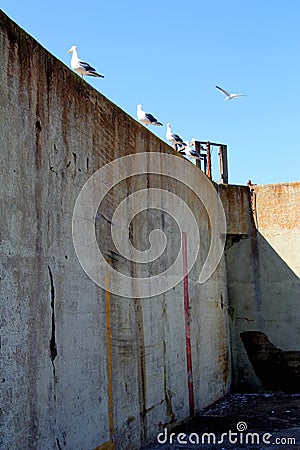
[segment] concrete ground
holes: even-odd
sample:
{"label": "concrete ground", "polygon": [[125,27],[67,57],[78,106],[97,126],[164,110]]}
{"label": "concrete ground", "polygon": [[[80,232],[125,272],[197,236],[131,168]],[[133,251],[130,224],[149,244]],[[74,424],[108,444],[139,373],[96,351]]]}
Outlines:
{"label": "concrete ground", "polygon": [[162,434],[150,445],[143,447],[143,450],[212,449],[266,449],[271,450],[278,449],[300,449],[300,394],[290,394],[269,393],[265,394],[230,394],[224,397],[214,404],[204,410],[194,418],[178,426],[171,431],[159,430]]}

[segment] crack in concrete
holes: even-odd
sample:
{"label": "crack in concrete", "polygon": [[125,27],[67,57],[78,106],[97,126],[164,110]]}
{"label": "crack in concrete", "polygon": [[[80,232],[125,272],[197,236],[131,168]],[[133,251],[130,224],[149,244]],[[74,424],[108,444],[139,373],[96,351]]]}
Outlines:
{"label": "crack in concrete", "polygon": [[55,331],[55,290],[54,286],[53,275],[50,266],[48,266],[49,275],[50,279],[50,296],[51,300],[50,305],[52,313],[51,322],[51,328],[50,349],[50,356],[53,368],[54,379],[55,377],[55,368],[54,361],[57,355],[57,349]]}

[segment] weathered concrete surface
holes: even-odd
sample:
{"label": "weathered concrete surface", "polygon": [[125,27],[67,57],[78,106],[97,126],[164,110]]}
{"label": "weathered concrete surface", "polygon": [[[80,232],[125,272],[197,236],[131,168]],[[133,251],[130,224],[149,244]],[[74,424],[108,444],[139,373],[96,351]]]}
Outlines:
{"label": "weathered concrete surface", "polygon": [[[264,390],[277,385],[277,389],[289,390],[286,384],[289,377],[299,377],[300,360],[298,356],[300,348],[300,317],[299,304],[300,282],[300,182],[270,185],[250,186],[250,208],[245,208],[241,217],[241,224],[250,224],[244,239],[239,239],[238,234],[229,241],[226,256],[227,276],[232,329],[232,344],[234,385],[240,390],[252,391]],[[266,377],[261,375],[261,368],[255,373],[239,333],[253,331],[258,332],[252,343],[254,347],[260,342],[260,347],[256,347],[260,354],[252,355],[252,361],[268,359],[270,363],[265,366],[267,371],[273,374],[273,380],[266,381]],[[276,348],[291,355],[292,360],[284,358],[277,371],[273,369],[279,361]],[[271,344],[266,344],[258,337],[264,332]],[[290,388],[296,383],[292,381]],[[259,371],[260,377],[256,376]]]}
{"label": "weathered concrete surface", "polygon": [[[3,449],[93,449],[114,439],[115,449],[135,449],[154,437],[162,426],[180,421],[189,415],[182,283],[159,297],[149,299],[109,297],[87,277],[76,258],[72,240],[71,220],[75,201],[84,183],[100,167],[122,155],[150,151],[173,153],[171,148],[113,104],[52,56],[1,12],[0,17],[1,32],[0,39],[1,68],[0,74],[1,162],[3,205],[1,211],[2,349],[3,365],[2,379],[3,399]],[[205,285],[199,286],[196,275],[207,253],[210,237],[208,218],[198,199],[183,190],[182,194],[194,211],[200,228],[202,246],[196,266],[189,275],[191,319],[191,335],[195,404],[196,411],[211,403],[228,391],[231,379],[226,275],[224,257],[213,276]],[[134,223],[134,242],[141,248],[145,246],[144,235],[161,221],[163,230],[174,236],[172,245],[167,249],[164,265],[173,260],[178,240],[175,224],[155,214],[146,218],[141,214]],[[108,250],[107,219],[95,221],[98,243]],[[128,181],[118,189],[121,197],[150,182],[146,179]],[[104,204],[105,217],[110,218],[118,197],[112,195]],[[126,272],[134,269],[117,257],[112,263]],[[192,178],[197,171],[192,164],[185,162]],[[174,180],[168,188],[178,190]],[[158,186],[164,186],[164,180],[158,180]]]}
{"label": "weathered concrete surface", "polygon": [[[89,279],[77,260],[72,241],[72,215],[75,202],[83,185],[95,171],[118,157],[139,152],[173,152],[171,148],[88,85],[1,13],[0,55],[1,187],[3,198],[1,213],[2,234],[1,239],[2,356],[4,367],[1,386],[3,390],[3,449],[72,449],[112,448],[111,438],[116,449],[137,449],[156,436],[163,427],[176,424],[189,416],[189,410],[182,283],[161,295],[145,299],[110,296]],[[216,188],[223,202],[228,224],[226,253],[212,277],[203,285],[198,285],[197,278],[210,244],[210,226],[207,214],[199,199],[184,186],[151,174],[122,182],[106,198],[97,214],[95,228],[98,244],[116,269],[130,275],[148,276],[171,263],[178,251],[179,236],[176,224],[170,217],[153,211],[139,214],[132,224],[132,243],[140,250],[147,249],[149,232],[155,228],[163,229],[171,242],[159,262],[144,267],[131,264],[115,253],[111,242],[109,222],[118,203],[137,189],[155,187],[179,193],[194,213],[200,231],[201,245],[195,266],[189,274],[192,355],[195,404],[196,411],[212,403],[228,391],[231,381],[231,347],[234,386],[246,390],[264,389],[261,380],[256,376],[240,336],[241,332],[254,331],[264,333],[276,348],[286,352],[299,349],[299,183],[265,186],[220,186]],[[186,169],[192,180],[198,170],[186,161]],[[229,316],[231,327],[231,346],[229,334]]]}
{"label": "weathered concrete surface", "polygon": [[250,195],[248,186],[230,185],[224,185],[220,184],[217,188],[219,192],[226,215],[227,227],[227,243],[229,246],[233,238],[233,240],[241,239],[248,236],[252,225],[253,220],[251,215],[248,214],[251,212]]}

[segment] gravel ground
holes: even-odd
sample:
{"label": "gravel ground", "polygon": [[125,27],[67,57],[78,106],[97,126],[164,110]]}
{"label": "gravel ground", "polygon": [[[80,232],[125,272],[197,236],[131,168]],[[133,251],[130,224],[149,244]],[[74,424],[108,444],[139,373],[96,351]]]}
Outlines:
{"label": "gravel ground", "polygon": [[[272,450],[289,449],[300,450],[300,394],[285,394],[272,393],[268,394],[230,394],[224,397],[214,404],[204,410],[194,418],[168,431],[160,430],[160,444],[157,439],[150,445],[145,446],[142,450],[166,450],[187,449],[191,450],[208,449],[233,449],[237,450],[242,449],[265,449]],[[212,433],[209,437],[203,433]],[[171,432],[176,434],[171,436]]]}

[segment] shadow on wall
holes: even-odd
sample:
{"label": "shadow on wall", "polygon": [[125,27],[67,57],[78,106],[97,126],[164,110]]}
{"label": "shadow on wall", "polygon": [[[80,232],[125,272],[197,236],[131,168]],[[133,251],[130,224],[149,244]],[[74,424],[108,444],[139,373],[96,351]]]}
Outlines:
{"label": "shadow on wall", "polygon": [[300,351],[283,351],[271,343],[266,334],[259,331],[250,331],[240,333],[240,335],[254,370],[266,390],[290,392],[299,392],[300,388]]}
{"label": "shadow on wall", "polygon": [[243,392],[254,392],[263,390],[293,392],[300,392],[300,355],[299,346],[300,318],[299,303],[300,279],[268,242],[259,232],[255,231],[251,238],[244,239],[231,243],[226,252],[229,296],[232,324],[233,351],[235,354],[233,360],[235,379],[232,387],[234,391]]}

